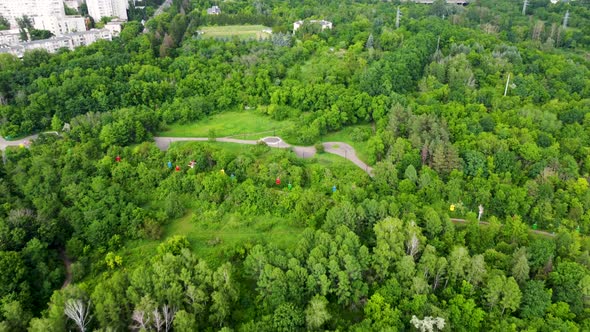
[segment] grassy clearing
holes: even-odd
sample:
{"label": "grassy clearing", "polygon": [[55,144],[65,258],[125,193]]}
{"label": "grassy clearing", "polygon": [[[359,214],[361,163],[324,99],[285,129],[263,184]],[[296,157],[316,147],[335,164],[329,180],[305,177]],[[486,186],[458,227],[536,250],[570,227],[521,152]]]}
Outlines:
{"label": "grassy clearing", "polygon": [[348,161],[343,158],[343,157],[329,153],[323,152],[325,153],[319,153],[314,156],[314,159],[320,164],[324,166],[328,166],[341,165],[348,163]]}
{"label": "grassy clearing", "polygon": [[287,120],[283,121],[278,121],[252,111],[244,111],[242,112],[227,112],[216,114],[197,122],[189,124],[172,124],[164,131],[159,133],[159,136],[178,137],[208,137],[211,130],[215,132],[216,137],[237,136],[234,138],[245,139],[258,139],[266,136],[270,136],[274,134],[279,135],[288,128],[293,126],[293,122]]}
{"label": "grassy clearing", "polygon": [[337,132],[328,133],[328,134],[321,137],[322,142],[343,142],[348,144],[352,146],[356,151],[357,156],[365,163],[370,164],[369,161],[368,145],[367,141],[359,142],[352,140],[352,133],[356,128],[367,129],[372,127],[368,124],[363,124],[361,125],[349,126]]}
{"label": "grassy clearing", "polygon": [[[205,260],[212,266],[216,266],[221,262],[226,261],[234,254],[237,249],[260,243],[272,244],[280,248],[295,248],[305,227],[293,225],[290,220],[278,217],[266,216],[247,217],[232,213],[221,216],[219,221],[203,222],[199,215],[204,212],[192,206],[183,217],[171,221],[164,226],[163,235],[160,240],[136,240],[127,242],[118,253],[123,259],[124,267],[129,268],[135,266],[154,256],[160,243],[175,235],[182,235],[188,238],[196,255]],[[348,173],[358,171],[356,166],[339,156],[326,153],[315,155],[309,162],[316,163],[333,170],[344,170]],[[213,144],[222,149],[238,154],[254,149],[254,146],[231,143],[199,142],[177,142],[176,144]],[[272,149],[267,153],[260,158],[273,158],[273,153],[277,150]],[[153,202],[154,206],[159,202]]]}
{"label": "grassy clearing", "polygon": [[270,37],[269,33],[262,31],[271,28],[261,25],[233,25],[229,26],[216,26],[202,27],[201,30],[203,32],[202,36],[206,38],[228,38],[237,37],[240,39],[265,39]]}
{"label": "grassy clearing", "polygon": [[219,223],[209,224],[195,222],[194,215],[199,212],[191,210],[185,216],[175,220],[165,226],[164,234],[160,240],[141,240],[131,241],[120,251],[126,266],[133,266],[156,254],[158,245],[174,235],[184,235],[191,242],[193,252],[200,258],[204,259],[213,266],[220,262],[228,259],[236,249],[247,244],[264,243],[271,243],[280,248],[293,248],[299,240],[299,236],[304,229],[290,225],[288,221],[273,217],[264,216],[245,218],[235,214],[226,214]]}
{"label": "grassy clearing", "polygon": [[171,146],[179,146],[184,145],[199,144],[212,145],[220,148],[234,154],[241,154],[247,151],[253,147],[253,145],[240,144],[236,143],[220,142],[205,141],[201,142],[184,141],[180,142],[173,142]]}
{"label": "grassy clearing", "polygon": [[343,157],[333,154],[329,153],[320,153],[316,154],[312,160],[323,166],[327,168],[334,169],[344,169],[351,172],[360,169],[356,165],[351,162]]}

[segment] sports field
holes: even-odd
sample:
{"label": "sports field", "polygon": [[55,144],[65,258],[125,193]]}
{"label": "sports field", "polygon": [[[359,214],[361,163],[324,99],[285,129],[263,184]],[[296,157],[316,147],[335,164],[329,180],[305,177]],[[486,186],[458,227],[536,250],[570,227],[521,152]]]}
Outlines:
{"label": "sports field", "polygon": [[208,137],[213,131],[216,137],[223,137],[230,136],[241,139],[259,139],[265,136],[275,135],[280,136],[284,133],[287,128],[293,126],[293,122],[288,120],[280,121],[274,120],[267,116],[251,111],[242,111],[238,112],[226,112],[212,115],[202,120],[188,124],[173,124],[160,133],[159,136],[176,137]]}
{"label": "sports field", "polygon": [[233,25],[231,26],[213,26],[203,27],[200,29],[202,32],[202,36],[206,38],[228,38],[237,37],[240,39],[264,39],[269,38],[271,34],[262,30],[270,31],[270,28],[262,25]]}

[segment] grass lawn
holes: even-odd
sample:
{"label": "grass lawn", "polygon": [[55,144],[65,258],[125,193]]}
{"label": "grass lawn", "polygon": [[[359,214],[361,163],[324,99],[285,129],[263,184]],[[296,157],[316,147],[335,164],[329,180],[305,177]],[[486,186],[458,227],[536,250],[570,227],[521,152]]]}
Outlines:
{"label": "grass lawn", "polygon": [[274,120],[267,116],[259,114],[254,111],[241,111],[239,112],[227,112],[216,114],[197,122],[189,124],[172,124],[164,131],[159,133],[158,136],[177,137],[208,137],[211,130],[215,132],[216,137],[237,136],[234,138],[245,139],[257,139],[275,134],[279,135],[294,124],[289,120],[282,121]]}
{"label": "grass lawn", "polygon": [[262,31],[265,29],[271,29],[267,27],[262,25],[232,25],[230,26],[215,26],[203,27],[200,29],[203,33],[202,36],[206,38],[230,38],[235,36],[241,39],[262,39],[269,38],[270,34]]}
{"label": "grass lawn", "polygon": [[355,150],[358,157],[364,162],[371,165],[368,161],[369,160],[368,147],[367,141],[360,142],[356,142],[352,140],[352,133],[355,128],[371,128],[370,124],[364,124],[351,126],[346,127],[340,131],[329,133],[321,137],[321,142],[343,142],[348,144],[352,146]]}
{"label": "grass lawn", "polygon": [[349,161],[340,156],[333,154],[325,152],[323,153],[317,153],[314,157],[315,160],[321,165],[326,167],[337,166],[341,166],[354,165]]}
{"label": "grass lawn", "polygon": [[196,144],[203,145],[209,145],[218,147],[224,150],[234,154],[241,154],[247,151],[253,147],[253,145],[240,144],[236,143],[220,142],[216,142],[206,141],[200,142],[182,141],[180,142],[173,142],[171,146],[177,146],[179,147],[183,145],[192,145]]}
{"label": "grass lawn", "polygon": [[271,243],[280,248],[291,248],[296,245],[304,228],[292,226],[285,219],[265,216],[244,218],[235,214],[226,214],[221,222],[213,224],[206,224],[193,221],[193,215],[198,212],[190,210],[185,216],[175,220],[165,226],[164,234],[160,240],[141,240],[129,241],[120,253],[127,267],[132,266],[143,261],[147,257],[155,256],[158,245],[174,235],[184,235],[191,243],[193,252],[201,259],[205,259],[211,266],[217,266],[219,262],[227,261],[236,248],[246,244],[265,243]]}

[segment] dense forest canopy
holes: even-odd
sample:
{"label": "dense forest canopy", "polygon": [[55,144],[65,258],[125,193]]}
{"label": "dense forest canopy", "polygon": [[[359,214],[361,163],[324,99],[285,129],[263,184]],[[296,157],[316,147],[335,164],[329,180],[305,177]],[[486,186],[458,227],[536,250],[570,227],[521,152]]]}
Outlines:
{"label": "dense forest canopy", "polygon": [[[463,7],[437,0],[431,5],[394,1],[229,1],[174,0],[171,7],[145,24],[130,20],[117,39],[51,55],[41,50],[26,53],[22,59],[0,53],[0,130],[4,137],[13,138],[70,125],[71,130],[55,135],[40,135],[29,148],[8,148],[0,167],[0,331],[128,330],[157,331],[289,331],[312,330],[390,331],[579,331],[590,330],[590,97],[590,3],[586,1],[548,1],[475,0]],[[216,114],[246,110],[274,119],[295,122],[283,138],[292,144],[313,145],[329,134],[349,129],[373,168],[372,176],[344,161],[322,155],[309,159],[261,144],[247,147],[215,142],[175,144],[161,152],[152,139],[170,126],[198,122]],[[199,32],[203,26],[262,25],[272,28],[272,35],[266,39],[203,38]],[[332,30],[308,23],[293,33],[293,21],[324,19],[333,23]],[[222,14],[209,16],[205,9],[219,4]],[[130,16],[139,21],[154,10],[150,8]],[[484,207],[483,224],[478,223],[478,206]],[[178,171],[166,167],[167,162],[184,166]],[[465,224],[454,224],[450,218],[465,218]]]}

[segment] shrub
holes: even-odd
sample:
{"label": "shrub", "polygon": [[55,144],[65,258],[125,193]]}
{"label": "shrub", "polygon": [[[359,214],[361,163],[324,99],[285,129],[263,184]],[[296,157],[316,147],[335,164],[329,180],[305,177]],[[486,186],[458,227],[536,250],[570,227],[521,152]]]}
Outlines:
{"label": "shrub", "polygon": [[316,143],[314,147],[315,147],[317,153],[324,153],[325,151],[323,144],[320,142],[318,143]]}

